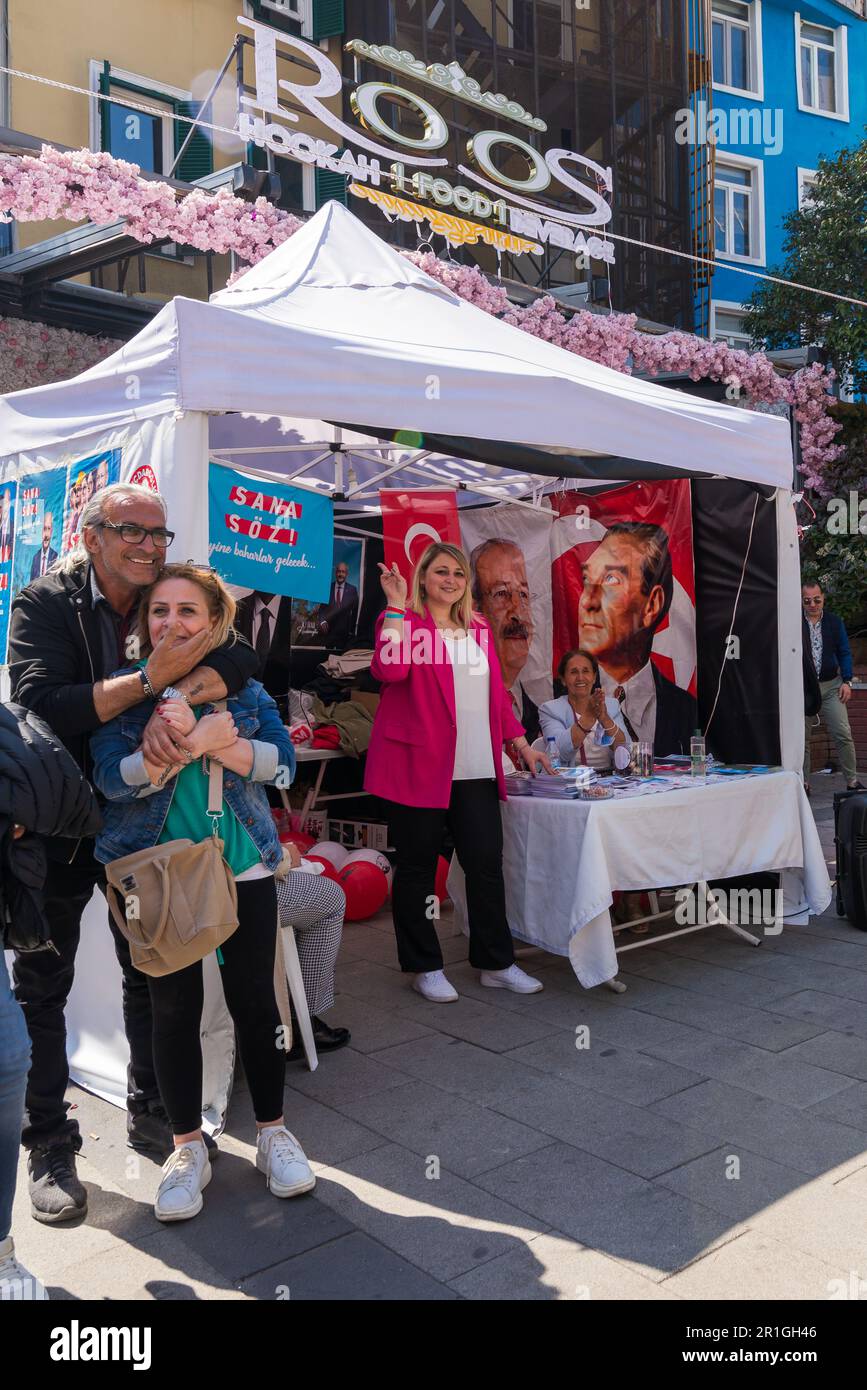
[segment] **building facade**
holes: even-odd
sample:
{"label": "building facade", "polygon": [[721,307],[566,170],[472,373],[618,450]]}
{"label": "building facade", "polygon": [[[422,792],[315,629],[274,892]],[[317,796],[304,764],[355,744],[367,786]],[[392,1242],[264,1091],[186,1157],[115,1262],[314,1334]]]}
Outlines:
{"label": "building facade", "polygon": [[690,134],[713,143],[713,235],[716,264],[702,302],[697,303],[698,326],[712,338],[725,340],[733,347],[749,347],[741,308],[758,282],[750,271],[766,272],[782,261],[785,216],[802,205],[809,192],[820,157],[833,158],[842,149],[863,141],[867,124],[867,22],[861,0],[710,0],[711,82]]}

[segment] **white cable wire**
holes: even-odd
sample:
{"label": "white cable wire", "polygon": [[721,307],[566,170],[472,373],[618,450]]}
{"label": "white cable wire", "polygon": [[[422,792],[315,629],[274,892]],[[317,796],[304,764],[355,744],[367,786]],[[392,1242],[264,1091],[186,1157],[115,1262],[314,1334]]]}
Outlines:
{"label": "white cable wire", "polygon": [[[862,308],[867,308],[867,301],[727,263],[632,238],[606,229],[603,236],[611,240],[687,260],[693,263],[742,274],[757,279],[810,293]],[[0,73],[85,96],[90,100],[113,102],[142,112],[188,125],[193,124],[189,118],[128,99],[97,92],[24,71],[0,65]],[[244,143],[236,130],[198,119],[194,122],[198,128],[232,136],[238,143]]]}
{"label": "white cable wire", "polygon": [[[726,637],[726,645],[729,636],[733,635],[734,624],[751,548],[754,527],[760,493],[756,492],[754,507],[743,564],[736,594],[729,631]],[[724,652],[715,700],[704,730],[705,738],[711,725],[720,696],[722,683],[728,657]]]}

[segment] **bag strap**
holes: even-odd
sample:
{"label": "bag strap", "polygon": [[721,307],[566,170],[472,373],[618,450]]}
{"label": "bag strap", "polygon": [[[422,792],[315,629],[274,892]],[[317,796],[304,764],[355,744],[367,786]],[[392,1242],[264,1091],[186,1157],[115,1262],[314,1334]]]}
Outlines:
{"label": "bag strap", "polygon": [[[217,836],[218,822],[223,813],[223,766],[213,758],[209,758],[209,780],[207,814],[212,820],[212,835]],[[224,712],[226,708],[226,701],[218,701],[214,703],[215,712]]]}

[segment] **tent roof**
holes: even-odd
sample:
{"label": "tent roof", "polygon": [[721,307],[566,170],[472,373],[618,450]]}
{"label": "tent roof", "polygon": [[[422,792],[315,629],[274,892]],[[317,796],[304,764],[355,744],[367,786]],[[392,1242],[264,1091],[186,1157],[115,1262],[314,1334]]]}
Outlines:
{"label": "tent roof", "polygon": [[218,413],[228,411],[338,422],[385,440],[404,430],[422,447],[535,474],[625,477],[624,461],[637,461],[635,477],[719,475],[788,488],[793,477],[789,426],[782,420],[689,396],[590,362],[490,316],[422,272],[339,204],[327,203],[301,230],[208,303],[176,297],[124,348],[72,380],[0,397],[0,437],[4,454],[35,451],[178,409]]}

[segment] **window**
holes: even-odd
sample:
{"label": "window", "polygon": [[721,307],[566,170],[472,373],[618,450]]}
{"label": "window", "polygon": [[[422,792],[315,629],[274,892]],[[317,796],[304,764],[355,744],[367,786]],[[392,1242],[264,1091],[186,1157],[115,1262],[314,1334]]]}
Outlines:
{"label": "window", "polygon": [[763,80],[761,46],[761,0],[713,0],[712,13],[712,60],[713,84],[715,88],[763,97]]}
{"label": "window", "polygon": [[763,173],[760,161],[732,157],[727,153],[725,159],[716,160],[714,179],[714,216],[716,253],[725,258],[756,263],[764,263],[763,204]]}
{"label": "window", "polygon": [[711,337],[713,341],[725,342],[730,348],[749,351],[751,344],[750,335],[744,330],[744,313],[741,305],[721,301],[711,301]]}
{"label": "window", "polygon": [[254,18],[277,29],[317,41],[325,38],[343,33],[345,28],[344,9],[344,0],[250,0],[249,10]]}
{"label": "window", "polygon": [[[191,130],[191,122],[201,111],[200,103],[193,101],[189,93],[113,67],[107,62],[91,63],[91,89],[110,99],[95,101],[91,132],[91,146],[138,165],[144,171],[174,177],[185,182],[194,182],[213,172],[212,146],[208,133],[196,126],[176,168],[175,161]],[[138,106],[149,107],[148,111],[139,111]]]}
{"label": "window", "polygon": [[798,103],[800,109],[848,121],[847,31],[844,25],[833,29],[803,21],[797,12],[795,16],[798,72]]}
{"label": "window", "polygon": [[800,210],[811,201],[812,190],[816,183],[818,175],[816,171],[798,167],[798,206]]}

